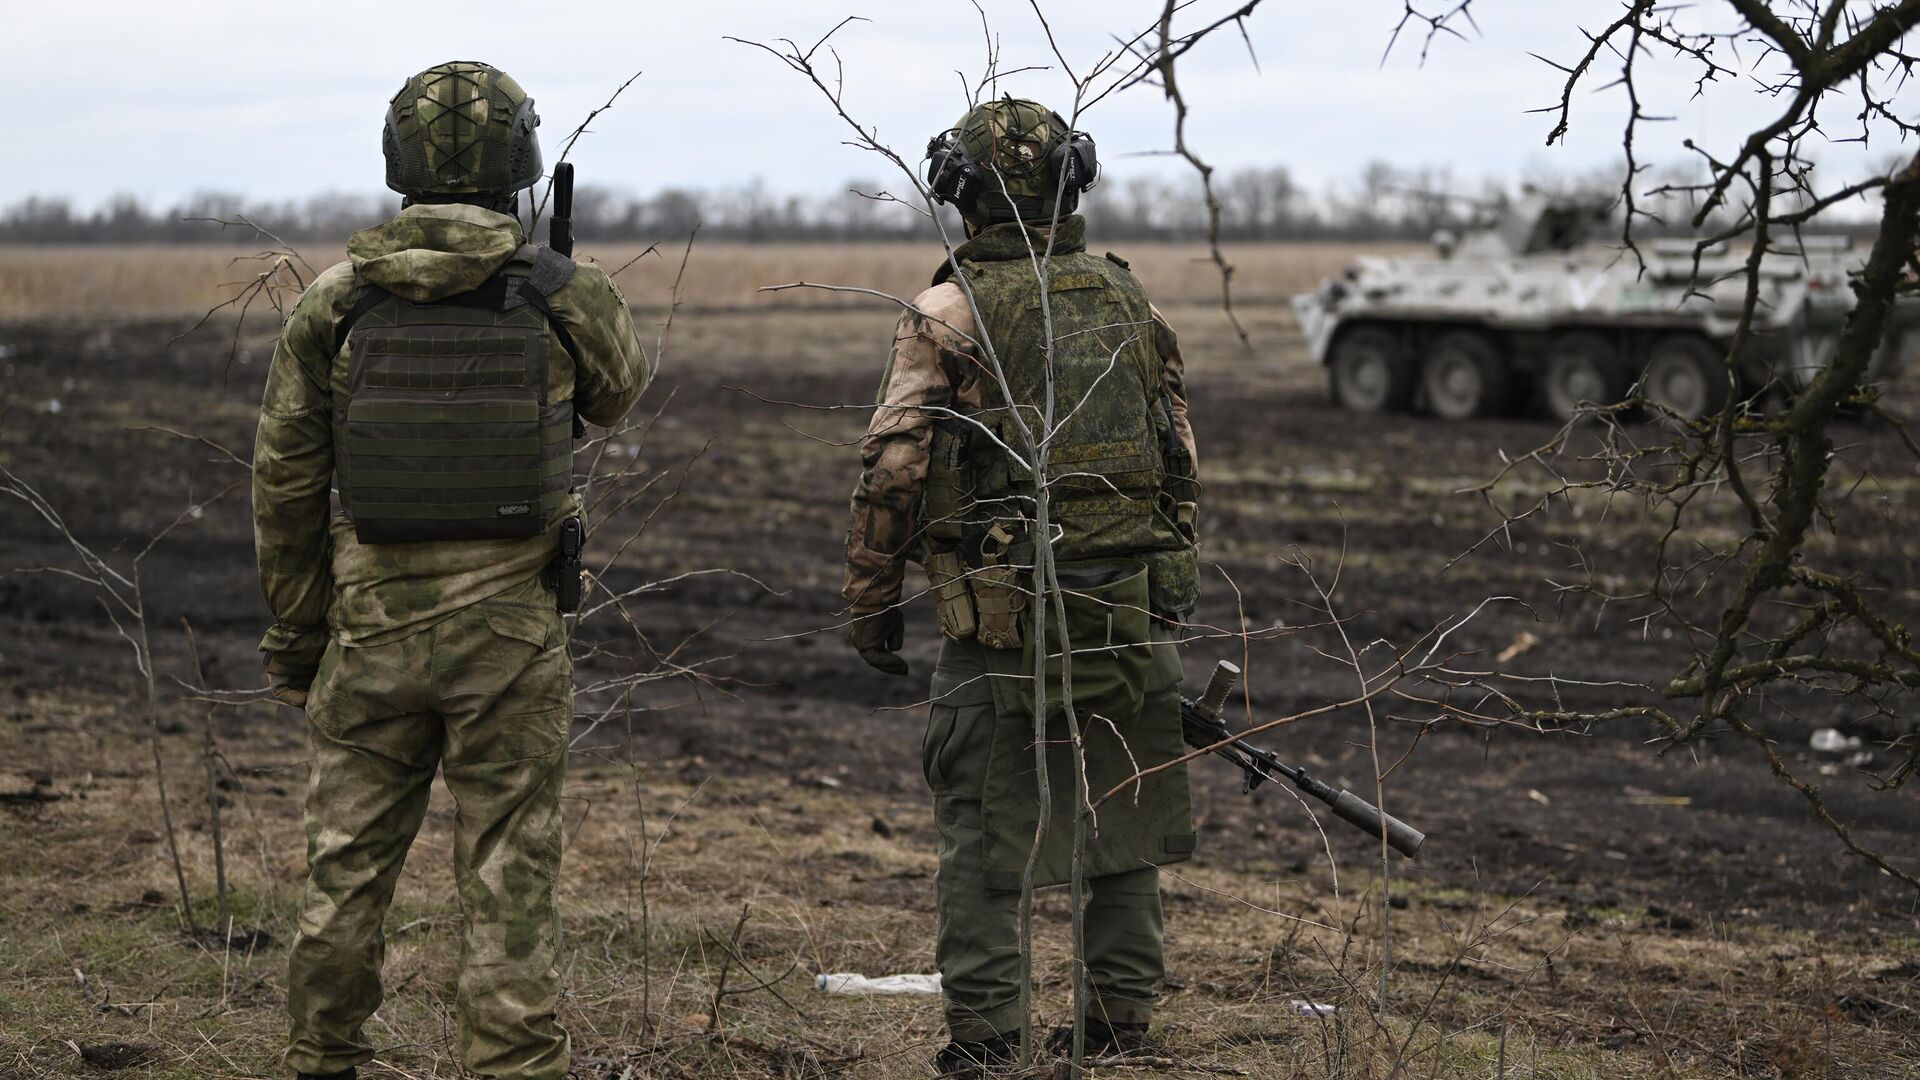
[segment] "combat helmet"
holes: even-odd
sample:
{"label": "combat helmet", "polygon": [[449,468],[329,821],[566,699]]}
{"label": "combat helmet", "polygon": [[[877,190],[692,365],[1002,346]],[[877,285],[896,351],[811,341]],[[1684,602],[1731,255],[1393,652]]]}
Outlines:
{"label": "combat helmet", "polygon": [[932,138],[927,149],[927,181],[936,200],[954,205],[969,224],[977,228],[1017,220],[1044,220],[1075,210],[1080,193],[1094,186],[1100,172],[1092,138],[1074,129],[1057,113],[1033,101],[1006,97],[976,105],[952,128]]}
{"label": "combat helmet", "polygon": [[387,187],[415,200],[502,198],[534,184],[542,174],[542,160],[536,132],[539,122],[533,100],[511,76],[488,64],[454,60],[434,66],[408,79],[390,101],[383,138]]}

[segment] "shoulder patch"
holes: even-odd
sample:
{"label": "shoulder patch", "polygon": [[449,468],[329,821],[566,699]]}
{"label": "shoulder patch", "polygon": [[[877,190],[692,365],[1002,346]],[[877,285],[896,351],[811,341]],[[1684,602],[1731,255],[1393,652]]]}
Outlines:
{"label": "shoulder patch", "polygon": [[1130,270],[1130,266],[1129,262],[1111,251],[1105,253],[1105,258],[1112,263],[1124,269]]}

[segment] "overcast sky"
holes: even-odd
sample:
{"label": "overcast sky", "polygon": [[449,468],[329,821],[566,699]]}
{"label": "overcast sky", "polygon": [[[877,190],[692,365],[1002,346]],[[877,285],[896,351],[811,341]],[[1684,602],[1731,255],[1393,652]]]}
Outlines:
{"label": "overcast sky", "polygon": [[[969,3],[860,0],[422,4],[336,0],[322,5],[204,0],[179,3],[73,1],[9,5],[0,56],[16,98],[0,117],[8,167],[0,178],[0,204],[31,193],[67,196],[86,207],[118,192],[164,202],[210,188],[266,199],[382,189],[379,133],[386,101],[408,73],[446,59],[481,59],[507,69],[536,97],[549,149],[632,71],[644,73],[574,152],[583,181],[646,193],[667,186],[735,186],[760,177],[772,191],[815,194],[884,170],[872,157],[839,143],[846,133],[822,97],[772,58],[722,37],[814,39],[849,13],[871,19],[839,31],[848,109],[911,158],[966,107],[956,70],[979,74],[985,57],[979,19]],[[1417,36],[1380,62],[1402,0],[1267,0],[1248,24],[1258,71],[1237,33],[1221,33],[1182,63],[1182,83],[1194,109],[1189,141],[1219,167],[1284,164],[1309,186],[1353,175],[1369,160],[1449,167],[1461,185],[1545,169],[1572,174],[1617,160],[1624,100],[1618,90],[1581,94],[1567,144],[1545,148],[1551,118],[1526,111],[1556,101],[1561,75],[1528,53],[1569,61],[1586,46],[1580,27],[1597,28],[1621,8],[1619,0],[1477,0],[1478,32],[1439,41],[1422,67]],[[1642,95],[1676,120],[1648,131],[1647,156],[1678,161],[1687,137],[1723,147],[1761,121],[1774,104],[1734,82],[1691,104],[1687,69],[1664,64],[1648,71]],[[1175,171],[1170,160],[1130,156],[1170,146],[1171,112],[1153,87],[1141,86],[1101,104],[1082,124],[1096,135],[1110,176]],[[1064,52],[1082,66],[1158,17],[1159,0],[1056,0],[1046,5]],[[1002,43],[1002,69],[1054,63],[1026,0],[982,0]],[[1844,182],[1899,149],[1889,137],[1867,151],[1838,146],[1823,156],[1830,182]],[[1057,69],[1005,79],[1003,89],[1061,104],[1070,92]],[[1178,25],[1200,25],[1235,7],[1236,0],[1198,0]],[[1722,3],[1705,0],[1690,18],[1724,28],[1734,24]]]}

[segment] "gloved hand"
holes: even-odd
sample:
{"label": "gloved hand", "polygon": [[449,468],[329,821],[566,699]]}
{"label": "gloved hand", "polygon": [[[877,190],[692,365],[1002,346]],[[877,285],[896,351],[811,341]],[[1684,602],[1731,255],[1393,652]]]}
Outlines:
{"label": "gloved hand", "polygon": [[909,664],[896,654],[904,645],[904,616],[900,609],[896,606],[857,617],[848,625],[847,639],[864,661],[879,671],[890,675],[904,677],[909,674]]}
{"label": "gloved hand", "polygon": [[282,704],[304,710],[306,705],[312,676],[308,677],[306,685],[296,685],[277,676],[269,687],[269,695]]}
{"label": "gloved hand", "polygon": [[267,693],[280,703],[301,709],[307,708],[307,690],[313,689],[313,676],[318,674],[304,663],[290,663],[294,658],[287,655],[268,655],[267,660]]}
{"label": "gloved hand", "polygon": [[269,693],[276,700],[291,707],[304,708],[330,638],[325,627],[294,629],[275,623],[261,643],[265,671],[269,679]]}

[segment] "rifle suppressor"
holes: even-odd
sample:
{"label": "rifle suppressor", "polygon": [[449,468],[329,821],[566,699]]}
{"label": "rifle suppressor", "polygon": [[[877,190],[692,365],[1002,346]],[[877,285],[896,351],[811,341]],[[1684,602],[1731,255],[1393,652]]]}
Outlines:
{"label": "rifle suppressor", "polygon": [[1375,837],[1385,836],[1388,845],[1408,858],[1416,857],[1425,840],[1424,834],[1346,790],[1338,790],[1310,776],[1304,769],[1286,764],[1273,755],[1236,739],[1221,718],[1227,698],[1238,683],[1242,672],[1236,665],[1222,660],[1218,665],[1198,702],[1182,697],[1183,733],[1188,744],[1197,749],[1208,749],[1244,770],[1243,791],[1250,791],[1266,780],[1284,778],[1294,783],[1300,790],[1329,806],[1337,816]]}

